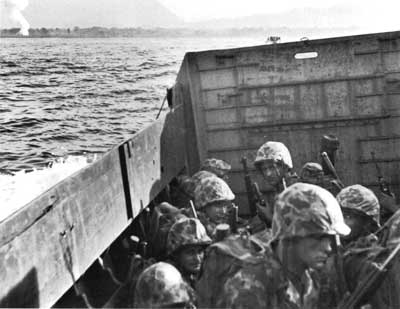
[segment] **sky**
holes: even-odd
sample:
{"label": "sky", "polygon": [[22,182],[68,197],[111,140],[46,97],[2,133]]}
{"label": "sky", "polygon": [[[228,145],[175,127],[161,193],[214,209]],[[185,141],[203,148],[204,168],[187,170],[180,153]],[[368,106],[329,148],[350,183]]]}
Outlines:
{"label": "sky", "polygon": [[[232,19],[246,16],[282,13],[277,20],[288,27],[296,27],[295,21],[286,20],[284,13],[297,8],[315,8],[328,9],[332,7],[344,9],[348,13],[345,19],[338,20],[335,14],[324,11],[324,15],[318,15],[319,19],[314,20],[318,27],[325,27],[324,23],[329,25],[329,27],[351,27],[356,26],[366,32],[375,32],[400,30],[400,18],[398,17],[400,10],[400,0],[296,0],[177,0],[157,0],[180,18],[189,23],[213,19],[227,18]],[[34,2],[42,4],[46,1],[40,0],[0,0],[0,10],[2,9],[2,5],[7,4],[9,12],[6,17],[14,22],[13,26],[20,25],[22,32],[26,32],[29,27],[30,18],[25,19],[25,12],[32,6]],[[81,0],[83,11],[88,14],[87,20],[98,15],[89,16],[97,4],[97,0]],[[307,18],[307,14],[305,14],[304,23],[315,22]],[[60,19],[64,20],[68,19],[70,15],[60,17]],[[141,2],[146,3],[150,0],[136,0],[136,2]],[[70,0],[59,0],[59,2],[69,3]],[[103,2],[108,2],[113,3],[114,0],[103,0]],[[96,25],[103,26],[102,24],[96,22]],[[357,15],[352,13],[357,11]],[[71,23],[70,27],[75,26]],[[8,28],[11,25],[6,24]]]}
{"label": "sky", "polygon": [[398,19],[398,15],[400,10],[400,0],[349,0],[345,1],[341,0],[304,0],[300,1],[292,0],[158,0],[176,14],[188,22],[196,21],[204,19],[217,18],[230,18],[260,14],[276,13],[295,8],[311,7],[320,8],[327,8],[338,5],[353,6],[358,7],[366,11],[372,18],[371,22],[384,22],[388,17]]}

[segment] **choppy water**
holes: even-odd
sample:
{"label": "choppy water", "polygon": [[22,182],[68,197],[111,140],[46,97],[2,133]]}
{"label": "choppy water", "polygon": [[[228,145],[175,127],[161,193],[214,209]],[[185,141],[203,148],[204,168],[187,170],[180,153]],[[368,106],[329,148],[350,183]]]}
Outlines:
{"label": "choppy water", "polygon": [[[44,168],[49,170],[49,163],[71,156],[85,157],[89,154],[106,152],[114,145],[128,138],[155,118],[167,87],[172,86],[185,52],[192,51],[263,44],[266,38],[121,38],[99,39],[67,39],[55,38],[33,39],[28,38],[8,39],[0,38],[0,134],[1,138],[0,155],[0,196],[4,196],[3,192],[9,192],[8,197],[0,201],[0,205],[7,203],[20,191],[16,186],[13,176],[4,174],[11,173],[21,175],[21,170],[33,170],[33,174],[21,178],[21,186],[27,186],[34,181],[47,182],[43,178],[49,178],[48,186],[53,185],[54,179],[61,180],[54,176],[54,169],[45,173],[37,171]],[[8,182],[13,188],[4,188]],[[82,165],[75,167],[70,167],[71,172]],[[55,165],[62,170],[61,164]]]}

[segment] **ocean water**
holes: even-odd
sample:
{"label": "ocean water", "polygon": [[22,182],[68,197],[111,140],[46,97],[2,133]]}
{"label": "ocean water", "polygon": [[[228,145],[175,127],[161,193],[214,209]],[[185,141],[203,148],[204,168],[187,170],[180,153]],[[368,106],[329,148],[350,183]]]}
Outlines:
{"label": "ocean water", "polygon": [[0,148],[0,221],[59,181],[90,163],[113,146],[132,136],[136,132],[155,119],[166,92],[166,88],[172,86],[185,53],[191,51],[258,45],[265,44],[265,37],[219,37],[217,38],[129,38],[81,39],[46,38],[40,39],[24,38],[0,39],[0,132],[2,140]]}

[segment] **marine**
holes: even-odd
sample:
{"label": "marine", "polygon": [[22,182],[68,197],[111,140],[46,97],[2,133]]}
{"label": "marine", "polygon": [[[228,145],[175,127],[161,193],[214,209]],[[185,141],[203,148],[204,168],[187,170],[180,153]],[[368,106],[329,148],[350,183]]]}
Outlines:
{"label": "marine", "polygon": [[202,164],[200,170],[191,176],[185,175],[181,175],[176,179],[176,183],[171,191],[172,204],[179,208],[183,208],[187,207],[190,202],[190,200],[194,200],[194,192],[195,188],[201,179],[210,176],[216,176],[226,181],[229,177],[228,174],[231,169],[231,165],[228,163],[222,160],[214,158],[207,158]]}
{"label": "marine", "polygon": [[261,146],[258,150],[254,162],[254,166],[263,179],[262,188],[266,192],[265,197],[265,205],[257,205],[257,211],[260,217],[270,226],[272,219],[275,200],[277,195],[285,189],[287,185],[295,181],[296,176],[292,173],[293,165],[291,156],[289,150],[283,143],[274,141],[268,141]]}
{"label": "marine", "polygon": [[[358,241],[360,246],[361,241],[367,241],[366,238],[373,238],[377,241],[376,237],[372,234],[377,231],[380,226],[380,205],[377,197],[371,190],[361,185],[355,184],[342,189],[336,197],[343,212],[346,224],[350,226],[352,232],[346,237],[342,238],[342,241],[345,246],[350,244],[351,242]],[[363,245],[368,246],[368,243]]]}
{"label": "marine", "polygon": [[380,207],[378,199],[372,191],[361,185],[356,184],[346,187],[340,191],[336,197],[343,213],[345,222],[351,229],[351,233],[341,238],[342,249],[330,258],[325,269],[318,273],[322,292],[320,307],[331,308],[336,306],[345,295],[344,293],[353,292],[359,282],[381,259],[386,257],[386,248],[378,243],[378,237],[374,234],[380,226],[379,218],[380,212]]}
{"label": "marine", "polygon": [[220,282],[223,286],[223,291],[218,299],[215,307],[224,308],[318,308],[318,287],[316,282],[313,278],[313,271],[323,268],[329,256],[332,252],[332,238],[336,235],[346,235],[350,234],[350,229],[345,223],[338,202],[327,190],[311,184],[297,183],[292,185],[279,194],[276,201],[272,227],[272,240],[269,247],[265,248],[265,255],[263,261],[263,271],[251,264],[245,265],[224,282]]}
{"label": "marine", "polygon": [[304,164],[302,168],[300,173],[300,177],[299,181],[304,183],[308,183],[321,186],[321,184],[323,180],[324,174],[322,166],[318,163],[314,162],[306,162],[308,163]]}
{"label": "marine", "polygon": [[206,229],[198,219],[190,218],[183,218],[173,224],[168,234],[166,247],[168,256],[171,262],[180,272],[184,280],[193,288],[202,268],[206,247],[211,244],[212,240],[207,234]]}
{"label": "marine", "polygon": [[132,294],[134,295],[133,304],[133,308],[196,308],[191,297],[191,288],[183,279],[178,270],[171,264],[163,262],[158,262],[145,269],[139,277]]}
{"label": "marine", "polygon": [[314,184],[320,186],[324,188],[330,192],[335,196],[336,196],[342,187],[340,183],[335,179],[333,178],[331,174],[325,174],[323,168],[319,163],[313,162],[307,162],[302,168],[300,174],[300,180],[301,182]]}
{"label": "marine", "polygon": [[202,177],[194,191],[194,202],[199,219],[205,227],[209,236],[214,239],[216,238],[216,228],[218,224],[231,224],[231,217],[233,209],[233,201],[236,197],[226,182],[217,176],[213,176],[209,177]]}

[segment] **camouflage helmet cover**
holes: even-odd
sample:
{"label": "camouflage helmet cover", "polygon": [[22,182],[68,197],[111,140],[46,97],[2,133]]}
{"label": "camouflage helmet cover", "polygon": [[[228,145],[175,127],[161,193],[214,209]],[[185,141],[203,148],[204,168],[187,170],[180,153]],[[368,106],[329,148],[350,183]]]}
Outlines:
{"label": "camouflage helmet cover", "polygon": [[337,234],[342,235],[348,235],[351,229],[345,224],[339,204],[332,194],[326,190],[318,186],[304,183],[295,183],[282,192],[278,197],[275,205],[275,209],[272,226],[273,239],[287,239],[295,237],[304,237],[314,235],[328,234],[333,235]]}
{"label": "camouflage helmet cover", "polygon": [[340,205],[344,209],[351,209],[360,212],[369,217],[379,226],[380,207],[378,199],[373,192],[369,189],[361,185],[357,184],[342,189],[336,197]]}
{"label": "camouflage helmet cover", "polygon": [[204,161],[201,167],[202,172],[203,171],[208,171],[212,173],[213,173],[219,177],[223,177],[225,174],[231,170],[231,165],[224,161],[219,159],[213,158],[209,158]]}
{"label": "camouflage helmet cover", "polygon": [[200,180],[199,184],[196,186],[194,194],[195,205],[197,209],[203,208],[210,203],[218,201],[231,201],[235,199],[235,196],[226,182],[220,178],[214,175],[213,177],[206,177]]}
{"label": "camouflage helmet cover", "polygon": [[269,141],[265,143],[258,149],[255,161],[254,162],[255,165],[258,165],[264,161],[271,160],[275,162],[281,162],[291,169],[293,166],[291,156],[289,150],[282,142]]}
{"label": "camouflage helmet cover", "polygon": [[302,168],[300,175],[300,176],[302,179],[307,178],[316,178],[324,175],[323,169],[321,165],[319,163],[311,162],[307,162]]}
{"label": "camouflage helmet cover", "polygon": [[182,175],[177,178],[179,187],[184,193],[190,196],[192,196],[194,191],[194,183],[191,177],[187,175]]}
{"label": "camouflage helmet cover", "polygon": [[191,178],[194,184],[194,186],[197,186],[200,182],[203,179],[209,177],[213,177],[217,176],[213,173],[208,171],[200,171],[196,173],[191,177]]}
{"label": "camouflage helmet cover", "polygon": [[200,171],[196,173],[192,176],[193,177],[187,176],[179,177],[178,180],[180,189],[187,195],[193,199],[194,197],[194,191],[196,186],[200,181],[203,178],[215,176],[216,175],[212,173],[207,171]]}
{"label": "camouflage helmet cover", "polygon": [[186,303],[191,301],[189,294],[189,289],[187,285],[184,281],[179,271],[171,264],[163,262],[160,262],[147,267],[139,277],[135,288],[134,299],[134,308],[158,308],[180,303]]}
{"label": "camouflage helmet cover", "polygon": [[168,234],[166,247],[167,249],[167,254],[170,255],[179,249],[185,246],[192,245],[207,245],[211,244],[211,240],[207,233],[205,228],[201,222],[197,219],[191,218],[183,218],[173,224]]}

